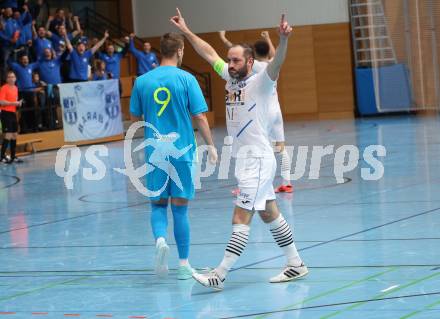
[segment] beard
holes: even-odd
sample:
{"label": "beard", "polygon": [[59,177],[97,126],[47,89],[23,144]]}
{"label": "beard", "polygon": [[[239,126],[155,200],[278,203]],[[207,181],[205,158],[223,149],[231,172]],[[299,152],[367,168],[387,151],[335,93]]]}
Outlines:
{"label": "beard", "polygon": [[245,64],[241,69],[235,70],[231,68],[228,69],[229,74],[231,77],[232,78],[236,80],[241,80],[245,78],[248,74],[247,65]]}

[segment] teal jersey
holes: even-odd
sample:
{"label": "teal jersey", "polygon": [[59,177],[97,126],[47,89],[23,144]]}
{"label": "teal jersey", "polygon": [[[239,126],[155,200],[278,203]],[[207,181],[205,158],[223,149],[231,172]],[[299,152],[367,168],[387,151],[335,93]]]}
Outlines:
{"label": "teal jersey", "polygon": [[145,140],[148,141],[146,149],[146,161],[151,162],[169,161],[170,157],[178,161],[192,162],[197,147],[191,117],[200,113],[207,112],[208,108],[199,84],[193,75],[176,67],[170,66],[161,66],[135,79],[130,102],[130,112],[135,116],[139,117],[143,115],[147,125],[145,129]]}

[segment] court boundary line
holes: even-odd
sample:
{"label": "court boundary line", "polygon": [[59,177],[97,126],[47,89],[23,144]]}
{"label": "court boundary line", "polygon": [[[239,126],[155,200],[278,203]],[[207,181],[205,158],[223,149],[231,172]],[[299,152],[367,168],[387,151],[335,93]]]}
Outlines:
{"label": "court boundary line", "polygon": [[419,294],[402,295],[400,296],[379,298],[373,299],[366,299],[350,301],[328,304],[323,304],[319,305],[302,307],[283,310],[279,310],[267,312],[263,312],[243,315],[236,316],[230,317],[220,317],[217,319],[230,319],[243,318],[261,315],[270,315],[278,313],[283,313],[288,312],[322,308],[339,306],[356,304],[358,303],[377,302],[381,301],[390,300],[410,298],[414,298],[427,296],[440,295],[440,291],[434,291],[434,292]]}

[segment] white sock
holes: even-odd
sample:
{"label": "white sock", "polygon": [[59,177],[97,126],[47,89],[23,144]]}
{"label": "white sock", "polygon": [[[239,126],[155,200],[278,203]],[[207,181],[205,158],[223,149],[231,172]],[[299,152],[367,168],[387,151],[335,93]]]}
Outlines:
{"label": "white sock", "polygon": [[288,153],[284,147],[284,150],[280,153],[281,157],[281,176],[283,180],[283,185],[288,185],[290,184],[291,170],[291,158],[290,158]]}
{"label": "white sock", "polygon": [[179,266],[189,266],[189,262],[188,259],[179,259]]}
{"label": "white sock", "polygon": [[278,218],[273,221],[269,224],[271,232],[275,240],[278,245],[283,251],[287,258],[287,264],[290,266],[299,266],[303,263],[299,255],[293,240],[293,236],[289,225],[281,214],[280,214]]}
{"label": "white sock", "polygon": [[234,224],[233,227],[233,231],[229,242],[226,248],[223,260],[222,261],[219,266],[215,269],[220,278],[224,279],[229,271],[236,262],[246,246],[248,241],[249,234],[250,228],[248,225],[240,224]]}
{"label": "white sock", "polygon": [[157,237],[156,243],[156,247],[157,247],[162,244],[166,244],[166,241],[164,237],[159,237],[158,239]]}

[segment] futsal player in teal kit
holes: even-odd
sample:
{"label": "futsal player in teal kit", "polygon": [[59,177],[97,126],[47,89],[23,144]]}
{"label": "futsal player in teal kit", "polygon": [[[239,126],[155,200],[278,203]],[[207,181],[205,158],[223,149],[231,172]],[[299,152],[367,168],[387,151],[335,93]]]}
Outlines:
{"label": "futsal player in teal kit", "polygon": [[148,168],[146,178],[146,186],[151,194],[150,198],[152,210],[150,222],[156,242],[156,273],[161,276],[168,274],[168,261],[169,247],[167,243],[167,209],[170,202],[174,225],[174,234],[179,256],[178,279],[189,279],[194,271],[188,261],[190,245],[190,229],[187,209],[188,201],[194,198],[194,186],[193,177],[195,165],[197,145],[192,124],[192,119],[209,148],[209,160],[215,163],[217,159],[217,153],[214,146],[208,122],[204,113],[208,110],[204,97],[195,77],[179,68],[182,62],[184,51],[184,42],[183,37],[177,34],[169,33],[163,36],[160,43],[162,59],[160,66],[136,79],[132,93],[130,104],[130,110],[133,120],[138,121],[143,118],[146,123],[145,130],[145,158]]}

